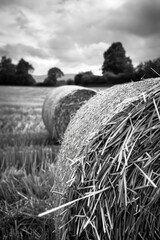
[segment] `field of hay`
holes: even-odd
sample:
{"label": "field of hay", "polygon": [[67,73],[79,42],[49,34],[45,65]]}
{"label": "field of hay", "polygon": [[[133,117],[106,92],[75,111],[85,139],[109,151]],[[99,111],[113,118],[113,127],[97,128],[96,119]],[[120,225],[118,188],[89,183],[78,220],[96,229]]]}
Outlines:
{"label": "field of hay", "polygon": [[53,207],[55,203],[57,195],[51,191],[55,181],[54,176],[54,164],[59,149],[59,145],[53,145],[51,139],[49,139],[47,131],[44,126],[41,115],[43,101],[45,97],[52,89],[50,88],[1,87],[0,90],[0,239],[54,239],[55,235],[54,228],[54,216],[52,215],[39,219],[38,214]]}
{"label": "field of hay", "polygon": [[52,208],[56,205],[57,197],[57,193],[53,192],[52,189],[56,180],[54,174],[54,165],[60,146],[53,144],[43,123],[41,113],[42,115],[42,106],[45,98],[53,88],[12,87],[2,87],[0,89],[0,239],[55,239],[55,228],[54,219],[56,215],[50,214],[44,217],[38,217],[38,214]]}
{"label": "field of hay", "polygon": [[[98,92],[80,108],[71,120],[65,133],[62,144],[56,143],[51,138],[44,125],[42,118],[42,108],[44,100],[53,88],[34,88],[0,87],[0,239],[4,240],[9,239],[25,240],[34,239],[78,240],[89,239],[123,240],[160,239],[159,202],[160,202],[159,179],[160,174],[159,161],[160,152],[159,148],[160,140],[160,91],[159,78],[142,82],[116,86],[102,92]],[[77,142],[76,138],[80,139],[82,133],[85,140],[84,129],[87,129],[88,140],[84,144],[82,140],[78,143],[78,152],[75,157],[63,155],[63,150],[66,155],[69,147],[69,155],[73,144]],[[97,121],[97,131],[93,127],[92,118]],[[74,138],[70,137],[70,130],[73,131]],[[111,112],[111,103],[116,105]],[[75,146],[70,153],[74,153]],[[85,112],[89,108],[91,112]]]}
{"label": "field of hay", "polygon": [[[159,204],[160,200],[159,181],[160,172],[159,163],[160,152],[159,148],[160,140],[160,91],[159,78],[143,82],[133,83],[126,85],[117,85],[103,92],[96,91],[95,95],[82,106],[72,118],[65,133],[61,146],[53,140],[44,125],[42,118],[42,108],[47,95],[51,93],[52,88],[0,87],[0,239],[19,240],[39,239],[47,240],[51,239],[60,240],[82,239],[131,240],[144,240],[160,239]],[[85,140],[84,129],[87,133],[85,143],[81,137]],[[92,118],[96,123],[96,132]],[[73,131],[73,137],[69,134]],[[77,147],[73,145],[78,143]]]}

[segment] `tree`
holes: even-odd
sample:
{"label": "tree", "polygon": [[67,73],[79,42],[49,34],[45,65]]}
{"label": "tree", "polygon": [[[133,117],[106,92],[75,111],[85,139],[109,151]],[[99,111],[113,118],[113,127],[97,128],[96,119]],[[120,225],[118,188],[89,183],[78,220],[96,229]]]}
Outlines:
{"label": "tree", "polygon": [[131,59],[125,55],[125,50],[121,42],[114,42],[116,43],[112,43],[112,44],[107,51],[105,51],[103,55],[104,57],[104,61],[102,67],[102,71],[103,75],[108,72],[111,72],[115,74],[123,73],[130,74],[128,73],[133,73],[134,68],[133,67]]}
{"label": "tree", "polygon": [[17,73],[16,81],[16,85],[21,85],[28,86],[35,85],[36,83],[35,79],[33,78],[31,74],[28,73],[34,71],[34,67],[28,62],[26,61],[22,58],[21,58],[18,63],[16,67],[16,75]]}
{"label": "tree", "polygon": [[93,76],[93,75],[92,71],[87,71],[85,72],[81,72],[75,75],[74,80],[75,84],[78,85],[85,85],[90,83]]}
{"label": "tree", "polygon": [[63,75],[64,77],[64,74],[59,68],[55,67],[50,69],[49,70],[47,76],[47,77],[44,81],[44,85],[51,86],[55,86],[57,82],[57,79],[62,77]]}
{"label": "tree", "polygon": [[17,74],[27,74],[25,75],[30,74],[28,73],[34,71],[34,70],[33,66],[22,58],[18,63],[16,67]]}
{"label": "tree", "polygon": [[144,62],[142,62],[137,66],[135,70],[136,80],[141,80],[143,78],[154,78],[160,76],[160,58],[156,58],[158,59],[149,60]]}
{"label": "tree", "polygon": [[16,68],[14,64],[12,63],[12,59],[10,58],[5,57],[7,56],[2,56],[0,64],[0,73],[2,74],[9,75],[13,75],[15,74],[15,70]]}
{"label": "tree", "polygon": [[0,85],[14,85],[15,77],[15,71],[16,67],[15,66],[12,62],[12,59],[5,56],[2,56],[0,64]]}
{"label": "tree", "polygon": [[59,68],[55,67],[50,69],[49,69],[48,73],[48,77],[51,78],[55,78],[57,81],[57,79],[62,77],[63,75],[64,77],[64,74]]}
{"label": "tree", "polygon": [[35,80],[32,76],[31,74],[17,74],[16,78],[14,83],[16,83],[13,85],[24,86],[31,86],[36,85],[36,81]]}
{"label": "tree", "polygon": [[28,72],[32,70],[34,70],[33,66],[27,62],[23,59],[20,60],[17,65],[15,65],[12,63],[12,59],[5,56],[4,55],[1,59],[0,66],[0,85],[15,85],[24,86],[22,85],[28,86],[35,85],[36,82],[34,78]]}

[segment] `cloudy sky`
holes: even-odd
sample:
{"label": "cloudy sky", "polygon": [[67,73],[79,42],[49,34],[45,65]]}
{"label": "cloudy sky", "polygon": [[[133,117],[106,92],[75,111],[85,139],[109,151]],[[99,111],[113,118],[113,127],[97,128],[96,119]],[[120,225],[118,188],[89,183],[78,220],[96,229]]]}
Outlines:
{"label": "cloudy sky", "polygon": [[39,75],[46,74],[51,67],[59,67],[65,73],[77,73],[81,71],[87,71],[91,70],[95,73],[101,73],[101,68],[103,61],[103,54],[113,42],[121,41],[126,51],[126,55],[132,59],[134,66],[140,62],[155,58],[160,56],[160,0],[0,0],[0,56],[4,55],[12,58],[14,63],[17,63],[22,57],[31,63],[35,69],[34,74]]}

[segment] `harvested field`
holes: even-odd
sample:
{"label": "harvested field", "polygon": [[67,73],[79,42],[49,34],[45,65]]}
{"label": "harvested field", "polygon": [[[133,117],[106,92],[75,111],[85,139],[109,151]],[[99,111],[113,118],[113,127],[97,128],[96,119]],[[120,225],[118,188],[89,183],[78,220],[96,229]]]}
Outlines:
{"label": "harvested field", "polygon": [[0,90],[0,239],[4,240],[9,239],[24,240],[37,239],[55,239],[55,215],[51,215],[43,218],[39,218],[38,214],[48,208],[54,207],[56,201],[57,195],[51,191],[56,180],[54,173],[55,164],[60,146],[55,146],[49,137],[42,120],[41,111],[44,98],[52,89],[36,88],[10,87],[1,87]]}
{"label": "harvested field", "polygon": [[67,207],[64,213],[64,228],[62,229],[63,239],[105,239],[118,240],[143,239],[147,240],[154,239],[160,239],[160,183],[159,179],[160,173],[160,165],[159,167],[160,156],[160,85],[158,85],[143,95],[125,100],[115,108],[108,116],[89,142],[83,145],[83,154],[78,158],[73,158],[72,176],[70,180],[70,184],[66,192],[66,199]]}
{"label": "harvested field", "polygon": [[71,119],[79,108],[94,95],[96,94],[96,91],[92,90],[91,89],[77,86],[60,86],[62,87],[58,87],[51,92],[46,98],[43,105],[42,116],[45,125],[50,135],[55,141],[60,143],[63,137],[65,131]]}

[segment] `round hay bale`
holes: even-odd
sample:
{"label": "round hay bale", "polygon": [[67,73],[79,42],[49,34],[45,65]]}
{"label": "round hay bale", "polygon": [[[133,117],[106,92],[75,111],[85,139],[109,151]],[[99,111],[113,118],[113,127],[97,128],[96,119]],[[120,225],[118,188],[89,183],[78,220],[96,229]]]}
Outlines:
{"label": "round hay bale", "polygon": [[73,86],[63,86],[55,88],[53,90],[46,98],[43,105],[42,111],[42,115],[43,121],[47,129],[51,136],[56,142],[60,142],[63,137],[64,133],[69,122],[71,118],[82,105],[90,98],[97,93],[92,89],[71,85]]}
{"label": "round hay bale", "polygon": [[87,145],[84,145],[83,155],[79,159],[75,159],[75,165],[72,180],[67,190],[66,197],[67,202],[74,201],[67,208],[64,214],[65,225],[63,229],[63,239],[103,239],[118,240],[143,239],[147,240],[154,239],[160,239],[160,157],[160,85],[149,91],[144,95],[123,101],[120,105],[118,105]]}
{"label": "round hay bale", "polygon": [[68,166],[68,160],[70,164],[74,158],[78,156],[82,153],[83,146],[88,144],[90,140],[102,127],[112,112],[114,112],[115,107],[125,99],[137,96],[142,93],[150,89],[160,83],[160,77],[155,79],[149,79],[144,81],[127,83],[127,84],[118,85],[108,88],[103,91],[99,92],[77,111],[77,112],[70,122],[66,130],[59,154],[58,159],[59,166],[61,170],[63,178],[63,183],[61,184],[65,187],[66,183],[70,177],[70,169]]}

